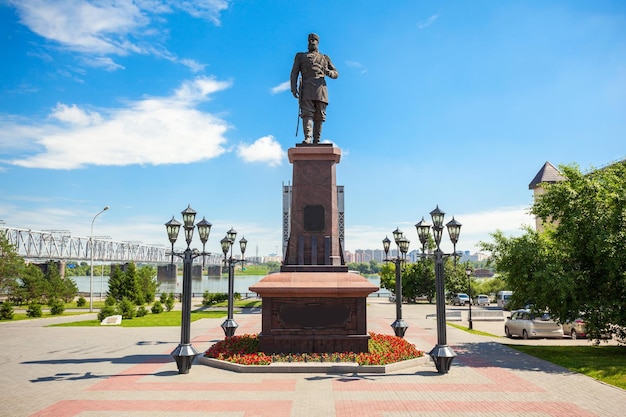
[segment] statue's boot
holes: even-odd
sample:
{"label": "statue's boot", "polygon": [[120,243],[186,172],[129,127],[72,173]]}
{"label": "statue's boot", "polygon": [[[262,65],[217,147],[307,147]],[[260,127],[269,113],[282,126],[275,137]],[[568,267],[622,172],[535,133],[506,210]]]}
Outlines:
{"label": "statue's boot", "polygon": [[312,142],[313,119],[309,117],[302,118],[303,124],[304,139],[303,144],[311,144]]}
{"label": "statue's boot", "polygon": [[313,142],[314,144],[318,144],[320,140],[321,136],[322,126],[322,121],[315,120],[313,126]]}

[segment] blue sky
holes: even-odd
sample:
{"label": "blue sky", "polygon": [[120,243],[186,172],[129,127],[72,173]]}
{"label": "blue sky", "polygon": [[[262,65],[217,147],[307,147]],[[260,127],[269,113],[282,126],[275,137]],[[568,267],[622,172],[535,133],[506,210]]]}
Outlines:
{"label": "blue sky", "polygon": [[295,53],[306,50],[308,32],[320,34],[320,51],[329,55],[339,71],[339,79],[328,80],[330,100],[322,138],[341,148],[343,156],[337,168],[337,183],[345,186],[346,250],[382,248],[382,239],[398,226],[417,249],[415,223],[437,206],[463,224],[458,249],[476,251],[476,244],[498,228],[511,236],[533,220],[526,213],[533,199],[528,184],[546,160],[556,165],[577,163],[584,171],[626,157],[626,2],[617,1],[315,1],[35,0],[0,0],[0,218],[6,226],[38,230],[63,229],[77,236],[89,236],[92,218],[106,205],[111,207],[95,222],[94,235],[168,246],[164,223],[190,205],[214,225],[206,250],[220,252],[219,241],[232,226],[248,240],[248,254],[264,255],[281,249],[282,184],[292,180],[286,152],[303,138],[296,136],[297,102],[286,87]]}

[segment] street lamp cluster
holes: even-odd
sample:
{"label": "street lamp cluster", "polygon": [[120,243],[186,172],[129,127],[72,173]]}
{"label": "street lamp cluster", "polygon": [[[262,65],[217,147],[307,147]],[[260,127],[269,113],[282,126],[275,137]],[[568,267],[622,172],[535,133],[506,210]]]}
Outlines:
{"label": "street lamp cluster", "polygon": [[[422,253],[417,256],[421,258],[431,258],[435,260],[437,339],[437,344],[429,353],[434,362],[439,373],[444,374],[448,372],[452,361],[456,355],[452,349],[447,345],[445,306],[444,258],[452,256],[456,264],[456,245],[460,236],[461,224],[454,219],[445,224],[453,247],[453,253],[444,253],[440,247],[443,234],[445,213],[437,206],[431,213],[432,225],[423,219],[415,225],[417,230],[418,237],[422,245]],[[396,327],[402,322],[402,336],[408,326],[402,321],[401,304],[402,300],[401,273],[400,263],[405,259],[409,243],[400,231],[396,230],[394,234],[394,238],[402,255],[402,259],[397,258],[390,260],[396,262],[396,311],[397,319],[392,326],[397,335]],[[431,235],[431,230],[437,248],[431,253],[426,253],[426,245]],[[386,254],[389,250],[390,240],[386,238],[383,243]]]}
{"label": "street lamp cluster", "polygon": [[241,259],[237,259],[233,258],[232,251],[237,233],[232,227],[227,233],[225,237],[220,241],[222,250],[224,254],[224,261],[228,266],[228,312],[227,319],[223,322],[221,326],[226,336],[229,337],[233,336],[238,326],[233,317],[234,293],[234,267],[236,263],[241,262],[242,266],[245,261],[244,256],[247,244],[247,240],[243,237],[239,241],[241,253]]}
{"label": "street lamp cluster", "polygon": [[[171,255],[172,265],[174,255],[183,259],[183,283],[182,306],[181,341],[177,348],[171,354],[177,363],[179,374],[187,374],[195,358],[199,354],[190,342],[191,304],[192,293],[191,280],[193,260],[202,254],[204,267],[204,257],[212,254],[205,252],[205,245],[208,239],[212,225],[205,218],[201,221],[194,225],[196,211],[189,206],[181,212],[183,219],[183,224],[173,218],[165,224],[168,237],[172,246]],[[225,258],[225,262],[229,262],[229,301],[228,305],[229,317],[222,326],[227,337],[234,335],[237,325],[232,319],[234,280],[232,269],[232,254],[227,260],[227,254],[235,239],[236,233],[232,228],[221,242]],[[187,247],[183,253],[174,252],[174,245],[177,240],[181,225],[184,229]],[[204,248],[201,253],[196,249],[192,250],[190,247],[193,237],[196,226]],[[243,237],[240,242],[243,257],[247,241]]]}
{"label": "street lamp cluster", "polygon": [[403,338],[408,326],[402,317],[402,279],[401,274],[406,261],[406,256],[409,247],[410,241],[405,238],[403,232],[398,228],[392,232],[397,249],[397,257],[389,259],[388,254],[391,242],[386,236],[383,242],[383,246],[385,254],[384,262],[393,262],[395,267],[395,291],[396,313],[396,319],[391,326],[393,329],[396,336]]}

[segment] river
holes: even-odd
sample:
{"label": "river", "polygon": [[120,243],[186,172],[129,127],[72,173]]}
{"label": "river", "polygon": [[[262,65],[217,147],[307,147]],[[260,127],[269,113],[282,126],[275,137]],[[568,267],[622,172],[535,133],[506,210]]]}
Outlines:
{"label": "river", "polygon": [[[227,276],[218,277],[214,276],[208,277],[203,275],[202,279],[192,279],[192,291],[195,295],[199,296],[207,290],[212,293],[228,293],[228,280]],[[265,275],[235,275],[234,288],[235,292],[242,294],[250,293],[249,287],[257,283]],[[179,275],[176,280],[162,280],[157,292],[168,292],[180,293],[182,290],[182,276]],[[93,290],[94,296],[100,296],[100,292],[104,294],[108,291],[108,276],[103,276],[95,275],[93,279]],[[74,276],[69,278],[74,280],[78,287],[80,293],[90,293],[90,276]],[[380,283],[380,279],[378,275],[369,275],[364,277],[378,287]],[[377,292],[375,296],[387,296],[390,291],[383,289]]]}

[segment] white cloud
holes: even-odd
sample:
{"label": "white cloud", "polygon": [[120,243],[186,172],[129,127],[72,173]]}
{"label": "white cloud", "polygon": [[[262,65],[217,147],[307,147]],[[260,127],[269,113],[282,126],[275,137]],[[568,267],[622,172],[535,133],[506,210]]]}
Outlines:
{"label": "white cloud", "polygon": [[250,145],[244,144],[238,146],[237,155],[247,162],[265,162],[272,166],[277,166],[281,164],[286,155],[285,151],[281,148],[281,145],[277,142],[273,136],[270,135],[260,138]]}
{"label": "white cloud", "polygon": [[439,15],[433,15],[429,17],[426,22],[419,22],[418,24],[418,28],[420,29],[424,29],[430,26],[438,19]]}
{"label": "white cloud", "polygon": [[277,94],[286,91],[290,90],[290,81],[288,80],[276,86],[271,88],[271,93],[273,94]]}
{"label": "white cloud", "polygon": [[[506,235],[514,236],[522,234],[522,225],[534,225],[534,217],[528,214],[528,207],[499,207],[489,211],[470,213],[460,213],[454,217],[462,224],[460,237],[456,250],[468,250],[474,252],[479,250],[479,241],[491,241],[490,234],[500,229]],[[359,249],[382,249],[382,240],[385,236],[390,234],[389,226],[369,225],[365,226],[357,225],[346,225],[346,248],[352,251]],[[398,224],[411,242],[410,250],[419,248],[419,241],[413,224]],[[443,250],[452,251],[452,245],[449,240],[446,232],[441,244]],[[446,222],[451,219],[446,218]],[[429,223],[431,219],[426,219]]]}
{"label": "white cloud", "polygon": [[129,0],[123,0],[108,3],[95,1],[91,2],[78,0],[59,0],[52,2],[45,0],[11,0],[12,5],[18,10],[22,23],[39,35],[49,40],[54,41],[75,51],[102,54],[124,54],[128,51],[137,51],[141,49],[128,40],[127,36],[136,29],[147,24],[148,20],[138,7]]}
{"label": "white cloud", "polygon": [[362,74],[367,72],[367,70],[360,62],[356,61],[352,61],[348,60],[349,61],[345,61],[346,65],[349,67],[357,69]]}
{"label": "white cloud", "polygon": [[84,57],[82,60],[85,64],[91,67],[98,68],[102,68],[108,71],[115,71],[119,69],[125,69],[125,67],[117,63],[109,57],[98,56],[96,57],[91,56],[89,57]]}
{"label": "white cloud", "polygon": [[196,61],[192,59],[182,59],[181,58],[180,63],[188,67],[191,71],[195,73],[203,71],[206,66],[205,64],[201,64]]}
{"label": "white cloud", "polygon": [[76,105],[68,106],[64,104],[58,103],[50,117],[76,126],[86,126],[101,123],[102,119],[99,113],[95,112],[90,112],[80,109]]}
{"label": "white cloud", "polygon": [[[186,81],[169,97],[155,97],[127,103],[125,107],[113,109],[101,109],[97,112],[83,109],[75,105],[57,104],[50,115],[51,124],[43,126],[34,121],[29,122],[0,119],[0,147],[6,147],[19,142],[25,151],[36,149],[40,153],[11,161],[15,165],[32,168],[75,169],[90,165],[170,164],[177,163],[189,163],[216,157],[225,152],[223,145],[226,141],[224,135],[228,128],[227,123],[219,118],[193,108],[196,104],[208,100],[210,94],[230,87],[231,83],[218,81],[208,77],[199,77],[191,81]],[[180,137],[195,138],[180,147]]]}
{"label": "white cloud", "polygon": [[110,71],[124,68],[108,56],[113,55],[122,56],[132,54],[152,54],[176,61],[188,67],[194,72],[201,71],[205,66],[189,59],[176,59],[154,39],[168,32],[159,27],[166,21],[158,15],[168,14],[178,10],[197,18],[207,20],[216,25],[220,24],[219,16],[222,11],[228,8],[229,2],[225,0],[205,0],[192,2],[180,0],[118,0],[114,1],[92,0],[7,0],[17,11],[20,17],[20,22],[35,33],[59,47],[84,55],[83,63],[95,67],[102,67]]}

